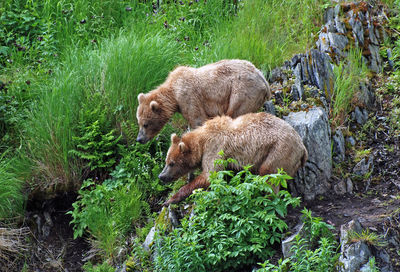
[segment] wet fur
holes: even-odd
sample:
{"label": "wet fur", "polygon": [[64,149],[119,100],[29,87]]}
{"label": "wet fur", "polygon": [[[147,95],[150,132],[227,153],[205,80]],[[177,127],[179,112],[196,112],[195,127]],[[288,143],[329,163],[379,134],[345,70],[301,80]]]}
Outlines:
{"label": "wet fur", "polygon": [[238,161],[238,165],[229,165],[230,169],[241,170],[243,166],[252,165],[252,172],[261,175],[276,173],[278,168],[283,168],[290,176],[294,177],[298,169],[304,165],[309,155],[298,133],[287,123],[283,120],[267,113],[250,113],[234,119],[227,116],[217,117],[204,123],[204,125],[192,131],[185,134],[180,138],[173,134],[166,160],[166,166],[159,178],[174,180],[197,168],[202,168],[202,173],[194,180],[180,189],[166,204],[179,202],[191,194],[194,188],[205,188],[209,185],[208,180],[209,172],[220,169],[214,167],[214,160],[219,158],[218,151],[223,150],[226,158],[233,158]]}

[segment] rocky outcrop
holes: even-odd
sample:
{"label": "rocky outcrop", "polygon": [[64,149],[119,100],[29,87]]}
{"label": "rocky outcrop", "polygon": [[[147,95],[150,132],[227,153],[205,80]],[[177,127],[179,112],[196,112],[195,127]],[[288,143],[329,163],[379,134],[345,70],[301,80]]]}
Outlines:
{"label": "rocky outcrop", "polygon": [[308,151],[309,158],[305,166],[299,170],[295,182],[291,186],[292,193],[302,195],[306,200],[310,200],[314,199],[316,195],[323,194],[330,188],[329,180],[331,176],[332,166],[331,152],[330,129],[326,113],[323,109],[315,107],[306,112],[306,111],[291,113],[286,117],[284,118],[300,135]]}
{"label": "rocky outcrop", "polygon": [[351,238],[352,233],[356,233],[361,234],[362,230],[361,223],[357,220],[353,220],[348,223],[341,226],[340,231],[341,253],[339,260],[339,271],[344,272],[354,272],[359,270],[361,266],[367,263],[371,255],[372,257],[371,251],[366,243],[362,241],[351,242],[350,236]]}
{"label": "rocky outcrop", "polygon": [[369,68],[373,71],[377,73],[382,70],[382,60],[379,54],[379,43],[386,37],[386,32],[374,15],[371,5],[366,2],[358,2],[354,3],[341,3],[333,7],[328,8],[325,13],[324,18],[325,24],[322,28],[317,43],[317,47],[320,51],[325,52],[338,64],[340,59],[347,56],[347,52],[349,48],[360,48],[365,59],[368,63]]}

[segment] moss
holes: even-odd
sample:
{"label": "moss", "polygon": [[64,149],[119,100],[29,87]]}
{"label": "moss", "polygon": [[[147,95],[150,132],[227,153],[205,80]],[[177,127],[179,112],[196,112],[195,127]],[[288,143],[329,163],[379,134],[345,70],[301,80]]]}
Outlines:
{"label": "moss", "polygon": [[156,219],[155,221],[155,225],[157,230],[170,231],[172,230],[172,224],[170,219],[168,215],[168,209],[167,207],[163,207],[159,215]]}

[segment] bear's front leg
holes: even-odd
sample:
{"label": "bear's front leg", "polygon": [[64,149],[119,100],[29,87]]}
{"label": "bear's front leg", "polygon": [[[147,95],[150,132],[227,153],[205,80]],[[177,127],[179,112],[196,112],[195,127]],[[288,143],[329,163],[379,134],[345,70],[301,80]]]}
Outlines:
{"label": "bear's front leg", "polygon": [[170,204],[174,204],[179,202],[185,199],[192,194],[193,190],[200,188],[208,188],[210,184],[207,177],[208,176],[203,173],[201,175],[197,176],[194,180],[180,188],[178,192],[173,195],[169,200],[163,203],[163,206],[167,206]]}

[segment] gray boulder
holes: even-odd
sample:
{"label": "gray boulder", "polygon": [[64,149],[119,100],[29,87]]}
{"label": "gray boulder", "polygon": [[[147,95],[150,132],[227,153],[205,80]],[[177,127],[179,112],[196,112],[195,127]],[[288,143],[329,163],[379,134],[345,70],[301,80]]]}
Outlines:
{"label": "gray boulder", "polygon": [[291,257],[293,254],[293,252],[291,250],[292,246],[295,244],[296,240],[296,236],[299,235],[301,236],[304,235],[304,223],[299,223],[294,229],[294,233],[282,241],[282,252],[284,259]]}
{"label": "gray boulder", "polygon": [[298,171],[295,182],[291,183],[290,184],[292,192],[296,195],[301,195],[307,200],[312,200],[317,196],[315,195],[324,194],[331,187],[329,181],[331,176],[332,168],[330,132],[330,128],[326,114],[324,110],[318,107],[314,107],[307,112],[303,111],[299,112],[291,113],[286,117],[283,118],[298,132],[302,139],[304,144],[308,151],[309,158],[305,166]]}
{"label": "gray boulder", "polygon": [[366,264],[372,254],[367,244],[363,241],[359,241],[354,243],[350,243],[349,234],[350,232],[361,233],[362,231],[362,227],[358,220],[356,219],[341,226],[340,231],[341,253],[339,260],[339,271],[344,272],[352,272],[359,271],[362,265]]}
{"label": "gray boulder", "polygon": [[146,238],[142,246],[143,246],[143,248],[147,251],[149,251],[154,241],[155,234],[156,232],[156,228],[153,226],[146,237]]}

